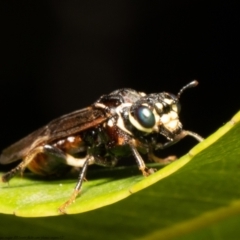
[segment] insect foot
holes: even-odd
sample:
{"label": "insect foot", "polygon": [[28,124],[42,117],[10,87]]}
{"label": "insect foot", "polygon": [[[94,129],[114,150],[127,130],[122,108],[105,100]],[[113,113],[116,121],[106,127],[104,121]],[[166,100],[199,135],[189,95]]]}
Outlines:
{"label": "insect foot", "polygon": [[68,200],[58,208],[59,212],[63,214],[66,214],[66,208],[74,202],[75,202],[75,200],[78,195],[80,191],[76,190],[75,189],[72,195],[69,199],[70,200]]}

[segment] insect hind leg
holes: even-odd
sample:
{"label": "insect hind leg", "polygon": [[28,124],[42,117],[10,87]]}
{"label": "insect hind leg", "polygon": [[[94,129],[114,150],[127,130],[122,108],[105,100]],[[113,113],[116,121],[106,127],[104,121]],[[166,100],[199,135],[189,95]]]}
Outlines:
{"label": "insect hind leg", "polygon": [[88,166],[89,164],[90,166],[91,162],[94,162],[94,157],[92,156],[88,156],[86,159],[86,160],[83,165],[78,178],[78,181],[74,189],[74,191],[70,197],[64,204],[59,207],[59,211],[62,213],[66,213],[65,212],[66,207],[73,203],[75,200],[81,189],[83,182],[85,178]]}
{"label": "insect hind leg", "polygon": [[44,146],[40,146],[36,148],[35,148],[27,154],[27,155],[19,165],[8,172],[2,176],[2,181],[5,182],[10,182],[8,181],[16,175],[16,174],[20,172],[22,174],[25,169],[29,164],[36,156],[38,154],[42,152],[44,152]]}
{"label": "insect hind leg", "polygon": [[27,167],[31,170],[30,171],[38,175],[47,176],[57,176],[61,175],[65,173],[72,168],[67,164],[67,162],[68,156],[60,149],[50,145],[45,144],[47,145],[40,146],[35,148],[30,151],[19,165],[2,176],[2,180],[3,182],[7,182],[12,178],[18,173],[22,174],[26,167]]}

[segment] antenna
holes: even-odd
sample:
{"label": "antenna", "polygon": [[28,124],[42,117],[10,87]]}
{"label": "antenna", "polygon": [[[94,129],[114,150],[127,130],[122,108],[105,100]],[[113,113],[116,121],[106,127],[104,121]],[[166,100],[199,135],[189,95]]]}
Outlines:
{"label": "antenna", "polygon": [[195,80],[191,82],[186,85],[181,89],[180,90],[177,95],[178,100],[179,99],[181,95],[185,90],[189,88],[196,87],[198,85],[198,81],[196,80]]}

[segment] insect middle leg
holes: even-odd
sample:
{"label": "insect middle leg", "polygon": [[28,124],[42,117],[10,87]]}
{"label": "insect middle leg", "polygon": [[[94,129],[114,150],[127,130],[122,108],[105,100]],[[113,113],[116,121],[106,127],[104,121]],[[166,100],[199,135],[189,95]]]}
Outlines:
{"label": "insect middle leg", "polygon": [[130,144],[129,145],[134,157],[135,157],[136,161],[138,165],[139,169],[145,177],[150,175],[151,174],[155,172],[155,169],[151,168],[147,168],[141,156],[137,150],[134,145]]}

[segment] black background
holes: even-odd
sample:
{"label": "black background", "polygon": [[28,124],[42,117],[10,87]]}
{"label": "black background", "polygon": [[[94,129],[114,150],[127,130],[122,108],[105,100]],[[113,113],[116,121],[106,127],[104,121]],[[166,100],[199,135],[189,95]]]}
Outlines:
{"label": "black background", "polygon": [[[181,118],[184,128],[194,131],[205,137],[212,133],[232,117],[239,108],[239,39],[239,7],[231,1],[218,2],[190,1],[130,1],[126,0],[102,1],[1,1],[0,14],[1,34],[0,95],[0,150],[55,118],[72,111],[88,106],[102,95],[123,87],[128,87],[149,93],[167,91],[176,94],[182,86],[194,79],[199,81],[199,86],[185,92],[181,99],[182,107]],[[196,142],[187,139],[176,145],[177,153],[185,152]]]}

